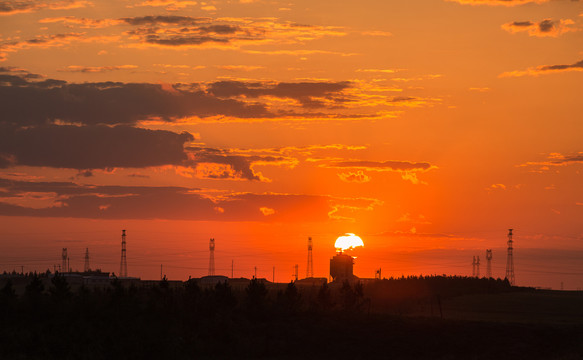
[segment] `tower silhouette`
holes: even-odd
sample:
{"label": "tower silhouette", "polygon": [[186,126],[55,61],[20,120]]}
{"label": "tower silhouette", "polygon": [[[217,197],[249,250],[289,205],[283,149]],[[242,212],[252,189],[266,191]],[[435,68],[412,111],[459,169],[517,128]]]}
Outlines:
{"label": "tower silhouette", "polygon": [[299,280],[298,279],[298,264],[295,264],[294,267],[294,271],[293,276],[295,281]]}
{"label": "tower silhouette", "polygon": [[121,257],[120,268],[119,277],[127,277],[127,267],[126,246],[126,230],[122,230],[122,240]]}
{"label": "tower silhouette", "polygon": [[478,255],[476,258],[476,277],[480,278],[480,259]]}
{"label": "tower silhouette", "polygon": [[89,259],[89,253],[88,248],[86,248],[85,257],[84,268],[84,272],[88,272],[90,270]]}
{"label": "tower silhouette", "polygon": [[487,267],[486,272],[486,276],[487,278],[491,278],[492,276],[491,269],[492,251],[491,249],[487,249],[486,252]]}
{"label": "tower silhouette", "polygon": [[308,239],[308,251],[307,270],[306,277],[309,278],[313,277],[314,276],[313,271],[313,266],[312,247],[313,249],[312,239],[310,236]]}
{"label": "tower silhouette", "polygon": [[62,263],[61,272],[63,273],[68,272],[68,268],[67,261],[68,259],[67,248],[62,248]]}
{"label": "tower silhouette", "polygon": [[506,278],[509,281],[510,285],[515,285],[515,275],[514,271],[513,254],[513,242],[512,238],[513,234],[512,233],[513,229],[509,229],[508,238],[508,243],[507,241],[508,247],[507,263],[506,268]]}
{"label": "tower silhouette", "polygon": [[472,267],[472,277],[475,277],[476,275],[476,256],[473,256]]}
{"label": "tower silhouette", "polygon": [[215,274],[215,264],[214,257],[215,243],[215,239],[211,237],[209,245],[210,255],[209,262],[208,275],[210,276],[214,276]]}

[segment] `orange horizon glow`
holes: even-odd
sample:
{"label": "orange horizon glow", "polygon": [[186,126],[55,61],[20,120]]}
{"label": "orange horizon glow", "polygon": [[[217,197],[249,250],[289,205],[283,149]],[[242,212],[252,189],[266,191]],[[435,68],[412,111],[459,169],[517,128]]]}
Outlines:
{"label": "orange horizon glow", "polygon": [[[496,276],[504,276],[507,228],[515,228],[515,274],[519,285],[583,289],[583,144],[583,101],[583,1],[509,0],[441,0],[350,2],[292,1],[121,1],[26,1],[6,0],[0,10],[0,272],[22,269],[44,271],[59,263],[61,248],[68,247],[74,267],[82,268],[83,251],[88,247],[94,264],[108,272],[119,272],[120,229],[127,229],[128,274],[156,279],[163,264],[169,278],[182,279],[207,275],[209,238],[216,238],[217,273],[241,275],[268,278],[288,282],[298,264],[300,278],[306,267],[306,239],[313,237],[314,276],[328,277],[330,259],[338,249],[358,252],[354,275],[370,279],[380,267],[384,276],[431,274],[471,275],[473,255],[485,258],[485,249],[494,249],[493,268]],[[333,244],[345,232],[367,243]]]}

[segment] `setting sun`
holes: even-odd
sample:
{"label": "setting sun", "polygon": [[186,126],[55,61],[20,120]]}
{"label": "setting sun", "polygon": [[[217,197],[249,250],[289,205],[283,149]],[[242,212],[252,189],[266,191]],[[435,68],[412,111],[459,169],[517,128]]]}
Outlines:
{"label": "setting sun", "polygon": [[364,247],[364,243],[360,237],[352,233],[346,233],[345,235],[338,237],[335,243],[335,247],[337,250],[344,251],[356,248],[357,247]]}

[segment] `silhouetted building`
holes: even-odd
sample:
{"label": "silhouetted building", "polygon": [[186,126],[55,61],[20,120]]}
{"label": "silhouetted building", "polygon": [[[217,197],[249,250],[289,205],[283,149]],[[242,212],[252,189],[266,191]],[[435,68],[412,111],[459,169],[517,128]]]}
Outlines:
{"label": "silhouetted building", "polygon": [[353,274],[353,270],[354,260],[352,256],[347,255],[340,252],[333,257],[330,261],[330,274],[334,282],[337,280],[341,281],[346,280],[351,280],[355,278]]}

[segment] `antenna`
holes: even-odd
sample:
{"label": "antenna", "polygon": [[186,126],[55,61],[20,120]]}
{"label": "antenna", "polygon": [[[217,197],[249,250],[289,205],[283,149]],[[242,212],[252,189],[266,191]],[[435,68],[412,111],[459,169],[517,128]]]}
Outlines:
{"label": "antenna", "polygon": [[487,267],[487,271],[486,276],[487,278],[491,278],[492,276],[491,269],[492,251],[491,249],[487,249],[486,251]]}
{"label": "antenna", "polygon": [[232,260],[231,269],[231,277],[233,280],[234,276],[234,260]]}
{"label": "antenna", "polygon": [[126,230],[122,230],[122,242],[121,255],[120,270],[119,274],[120,278],[127,277],[127,267],[126,246]]}
{"label": "antenna", "polygon": [[476,275],[476,256],[473,256],[472,267],[472,277],[475,277]]}
{"label": "antenna", "polygon": [[86,272],[90,271],[89,258],[89,253],[88,248],[86,248],[85,257],[84,268],[84,272]]}
{"label": "antenna", "polygon": [[213,238],[210,239],[209,247],[210,253],[209,264],[208,275],[210,276],[214,276],[215,274],[215,264],[214,257],[215,243],[215,239]]}
{"label": "antenna", "polygon": [[513,229],[509,229],[508,238],[508,243],[507,241],[508,247],[507,263],[506,268],[506,278],[509,281],[510,285],[514,286],[515,284],[514,264],[513,261],[513,242],[512,238],[513,234],[512,233]]}
{"label": "antenna", "polygon": [[311,278],[314,276],[313,269],[313,265],[312,250],[313,246],[312,239],[310,236],[308,239],[308,251],[307,270],[306,276],[307,278]]}
{"label": "antenna", "polygon": [[62,265],[61,270],[63,273],[68,272],[67,261],[68,257],[67,252],[67,248],[62,248]]}
{"label": "antenna", "polygon": [[381,274],[381,270],[382,270],[380,267],[379,269],[375,271],[375,279],[381,280],[382,279]]}
{"label": "antenna", "polygon": [[293,276],[296,282],[298,279],[298,264],[295,264],[294,267],[294,271]]}

